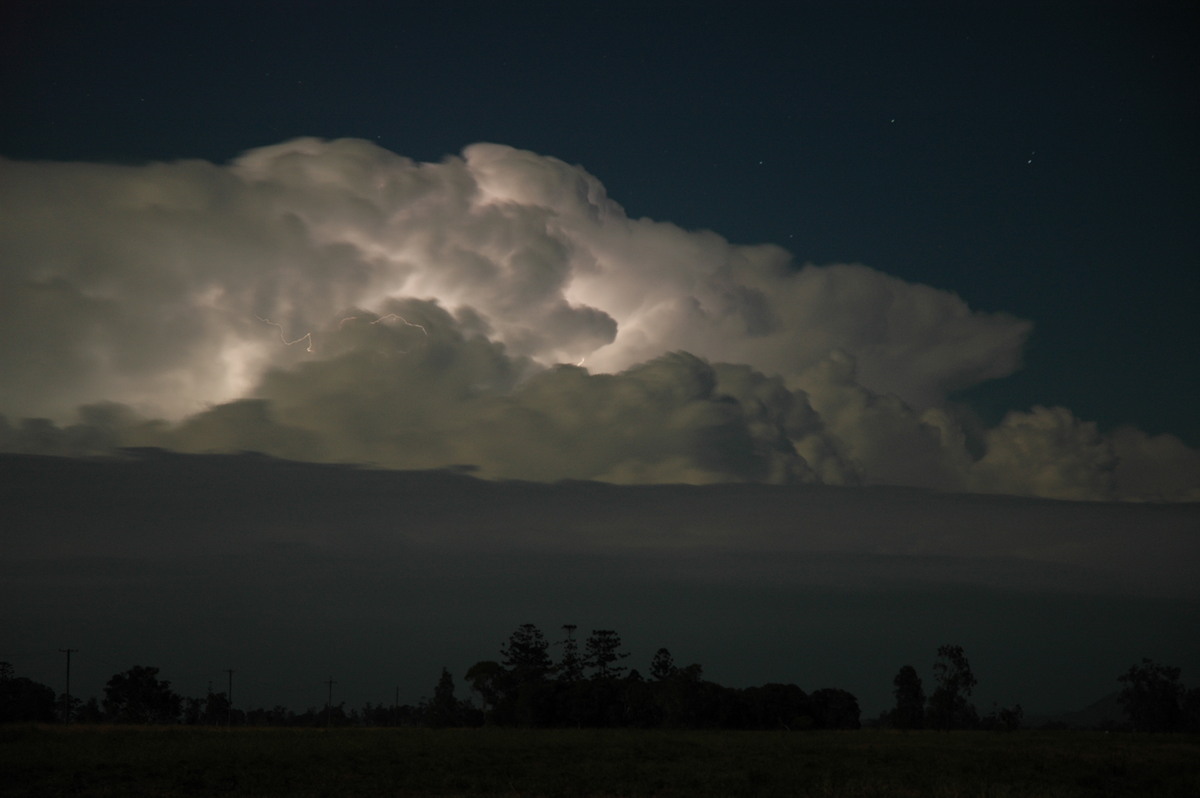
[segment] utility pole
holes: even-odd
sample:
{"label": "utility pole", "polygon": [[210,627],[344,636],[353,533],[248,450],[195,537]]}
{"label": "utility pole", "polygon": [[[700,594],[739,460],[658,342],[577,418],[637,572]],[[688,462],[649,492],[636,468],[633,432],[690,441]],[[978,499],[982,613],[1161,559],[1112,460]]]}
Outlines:
{"label": "utility pole", "polygon": [[331,677],[327,680],[328,690],[328,694],[326,708],[326,725],[328,729],[330,724],[331,712],[332,691],[332,687],[335,682]]}
{"label": "utility pole", "polygon": [[64,696],[64,723],[69,724],[71,716],[70,676],[70,663],[71,653],[79,651],[76,649],[67,648],[58,650],[66,655],[66,688]]}
{"label": "utility pole", "polygon": [[227,710],[227,728],[231,726],[233,708],[232,695],[233,669],[226,669],[228,676]]}

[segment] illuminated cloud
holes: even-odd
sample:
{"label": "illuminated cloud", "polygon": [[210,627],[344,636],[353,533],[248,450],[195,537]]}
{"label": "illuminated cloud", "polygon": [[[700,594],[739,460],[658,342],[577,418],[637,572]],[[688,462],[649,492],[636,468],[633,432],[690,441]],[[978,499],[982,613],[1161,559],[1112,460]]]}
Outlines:
{"label": "illuminated cloud", "polygon": [[[188,451],[259,450],[287,458],[365,462],[409,469],[471,464],[488,477],[701,483],[727,481],[880,483],[1085,499],[1193,499],[1200,476],[1197,453],[1177,441],[1127,431],[1110,440],[1063,409],[1011,414],[998,428],[977,434],[946,401],[950,393],[1018,370],[1030,323],[1004,314],[976,312],[953,293],[908,283],[861,265],[796,266],[778,246],[737,246],[715,234],[627,216],[591,174],[560,161],[499,145],[476,144],[438,164],[416,163],[363,141],[299,139],[249,152],[226,166],[194,161],[134,166],[0,162],[0,372],[1,449],[77,453],[127,445],[163,446]],[[1122,470],[1119,457],[1132,457],[1146,468]],[[1150,486],[1145,473],[1173,474]]]}

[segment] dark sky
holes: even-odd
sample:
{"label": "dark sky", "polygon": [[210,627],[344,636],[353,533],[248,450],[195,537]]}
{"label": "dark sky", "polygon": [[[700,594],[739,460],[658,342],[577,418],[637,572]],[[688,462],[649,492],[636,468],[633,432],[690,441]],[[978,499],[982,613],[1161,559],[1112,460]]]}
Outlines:
{"label": "dark sky", "polygon": [[[78,647],[81,692],[100,695],[105,677],[136,663],[156,665],[190,695],[234,666],[252,704],[319,705],[331,674],[352,706],[430,691],[443,664],[459,675],[525,622],[620,630],[642,671],[660,644],[725,684],[783,681],[851,689],[871,715],[887,706],[892,675],[908,661],[927,677],[938,644],[964,644],[981,679],[980,709],[1020,700],[1028,710],[1076,708],[1115,689],[1115,676],[1144,655],[1200,672],[1196,641],[1200,473],[1197,336],[1200,193],[1196,35],[1188,3],[687,3],[21,2],[0,9],[0,565],[3,585],[0,658],[57,687],[61,647]],[[39,457],[106,454],[131,445],[190,453],[117,462]],[[349,469],[329,463],[365,463],[403,471]]]}
{"label": "dark sky", "polygon": [[498,658],[501,645],[520,623],[535,623],[555,642],[562,624],[616,629],[643,676],[656,649],[666,646],[679,664],[700,663],[707,678],[732,686],[780,682],[850,690],[870,718],[891,705],[891,679],[904,663],[914,665],[930,690],[938,645],[962,644],[980,681],[974,701],[982,712],[1020,702],[1028,713],[1079,709],[1119,688],[1116,678],[1144,655],[1180,667],[1189,685],[1200,670],[1200,649],[1190,632],[1200,621],[1196,505],[1104,504],[942,494],[910,489],[768,486],[633,486],[489,482],[450,472],[403,472],[275,461],[260,456],[142,454],[139,458],[104,462],[0,454],[0,524],[6,553],[0,564],[0,601],[9,609],[0,620],[0,660],[61,690],[62,648],[74,647],[72,685],[79,694],[101,696],[106,679],[136,663],[154,665],[185,695],[201,695],[234,667],[240,706],[322,706],[331,675],[348,709],[393,700],[397,685],[406,703],[428,697],[444,665],[467,696],[461,676],[475,661]]}
{"label": "dark sky", "polygon": [[805,263],[859,262],[899,277],[959,293],[974,309],[1010,312],[1035,324],[1023,372],[973,389],[968,396],[993,422],[1006,410],[1060,404],[1107,429],[1126,423],[1200,444],[1193,399],[1200,379],[1195,360],[1200,256],[1195,221],[1200,210],[1194,21],[1188,3],[974,3],[878,2],[762,4],[583,3],[54,2],[5,3],[0,154],[10,158],[134,162],[197,157],[221,163],[250,148],[301,136],[361,137],[416,160],[437,160],[475,141],[499,142],[585,166],[631,214],[714,230],[736,243],[777,242]]}

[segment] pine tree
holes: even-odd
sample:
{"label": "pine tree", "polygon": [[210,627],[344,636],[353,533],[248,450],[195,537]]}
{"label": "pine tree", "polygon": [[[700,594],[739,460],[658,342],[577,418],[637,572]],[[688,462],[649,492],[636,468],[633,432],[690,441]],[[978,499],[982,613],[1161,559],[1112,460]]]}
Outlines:
{"label": "pine tree", "polygon": [[522,624],[511,636],[501,651],[503,664],[511,671],[517,682],[533,682],[542,680],[552,671],[552,663],[547,652],[548,644],[540,630],[535,624]]}
{"label": "pine tree", "polygon": [[566,633],[566,637],[560,644],[562,648],[562,656],[557,667],[558,679],[567,682],[576,682],[583,678],[583,664],[578,652],[578,645],[573,636],[577,626],[573,624],[566,624],[561,627]]}
{"label": "pine tree", "polygon": [[457,725],[460,716],[459,703],[455,697],[455,688],[452,676],[447,669],[443,667],[441,675],[434,691],[434,698],[425,706],[426,724],[434,728],[442,728]]}
{"label": "pine tree", "polygon": [[628,668],[614,664],[630,655],[619,651],[622,644],[619,636],[614,630],[593,630],[585,645],[585,652],[584,665],[593,669],[593,678],[600,679],[618,678]]}

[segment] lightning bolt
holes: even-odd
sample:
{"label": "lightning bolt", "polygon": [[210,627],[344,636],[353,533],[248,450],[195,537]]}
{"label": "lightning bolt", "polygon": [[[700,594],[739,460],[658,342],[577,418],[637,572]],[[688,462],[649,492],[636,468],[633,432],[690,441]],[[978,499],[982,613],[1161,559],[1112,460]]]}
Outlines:
{"label": "lightning bolt", "polygon": [[284,334],[282,325],[269,319],[256,316],[261,322],[278,328],[280,338],[283,343],[288,346],[307,340],[308,344],[305,351],[314,352],[313,340],[311,332],[307,332],[298,338],[289,341]]}
{"label": "lightning bolt", "polygon": [[406,326],[413,327],[420,329],[424,335],[428,336],[428,331],[423,325],[416,323],[410,322],[401,315],[394,313],[390,313],[370,323],[373,324],[378,324],[391,319],[397,319]]}
{"label": "lightning bolt", "polygon": [[[375,325],[391,319],[397,319],[405,325],[410,327],[414,327],[419,329],[428,337],[428,331],[424,326],[416,323],[410,322],[401,315],[394,313],[390,313],[369,323]],[[345,323],[360,318],[357,316],[349,316],[339,321],[339,330],[343,327]]]}
{"label": "lightning bolt", "polygon": [[[284,333],[283,326],[279,323],[267,318],[256,316],[263,323],[276,327],[279,332],[279,338],[287,347],[307,340],[306,352],[315,352],[314,341],[311,332],[307,332],[303,335],[290,341]],[[399,321],[406,326],[413,327],[421,330],[424,335],[428,336],[428,331],[423,325],[409,321],[401,315],[394,313],[390,313],[369,323],[374,325],[394,319]],[[338,325],[338,329],[342,329],[346,323],[358,319],[358,316],[349,316],[342,319]]]}

